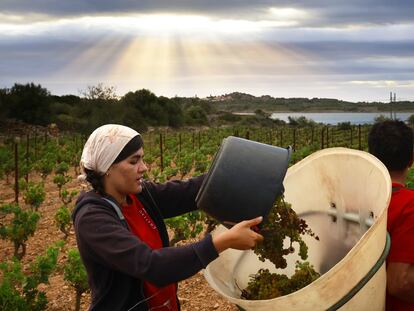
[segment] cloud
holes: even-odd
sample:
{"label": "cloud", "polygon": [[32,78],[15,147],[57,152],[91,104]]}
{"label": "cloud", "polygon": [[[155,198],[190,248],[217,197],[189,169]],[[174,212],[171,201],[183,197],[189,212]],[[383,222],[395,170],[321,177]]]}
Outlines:
{"label": "cloud", "polygon": [[[320,0],[301,0],[293,2],[289,0],[259,0],[255,1],[247,0],[212,0],[208,1],[200,0],[142,0],[138,1],[122,0],[117,1],[109,0],[73,0],[69,1],[53,0],[1,0],[0,5],[0,12],[16,16],[26,15],[52,17],[68,17],[92,15],[141,14],[168,13],[212,16],[223,19],[267,20],[276,21],[282,18],[277,12],[289,10],[299,12],[303,15],[299,19],[301,26],[314,27],[326,27],[355,25],[413,23],[414,2],[409,0],[398,0],[394,1],[382,0],[367,0],[363,1],[357,0],[340,1]],[[305,13],[307,17],[303,18]]]}
{"label": "cloud", "polygon": [[413,17],[414,1],[358,0],[340,1],[304,0],[254,1],[148,0],[132,1],[92,0],[74,0],[68,1],[46,0],[27,1],[15,0],[1,0],[0,8],[0,87],[9,86],[16,82],[36,82],[51,87],[52,92],[76,94],[77,90],[98,82],[113,83],[121,93],[143,87],[165,95],[201,95],[218,94],[230,91],[245,91],[257,95],[268,94],[286,96],[345,97],[352,92],[352,96],[368,99],[370,94],[390,93],[385,89],[393,87],[414,93],[410,88],[414,69],[414,38],[414,22]]}

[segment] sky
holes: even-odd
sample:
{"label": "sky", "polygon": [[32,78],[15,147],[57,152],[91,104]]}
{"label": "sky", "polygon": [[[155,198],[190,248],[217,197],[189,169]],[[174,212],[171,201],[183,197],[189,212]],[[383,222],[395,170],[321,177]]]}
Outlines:
{"label": "sky", "polygon": [[277,97],[335,98],[352,101],[373,101],[390,102],[390,92],[395,93],[397,100],[414,100],[414,1],[358,0],[220,0],[39,0],[0,0],[0,88],[10,88],[16,83],[38,83],[56,95],[79,95],[90,86],[100,83],[115,87],[118,95],[145,88],[160,96],[213,96],[236,92]]}

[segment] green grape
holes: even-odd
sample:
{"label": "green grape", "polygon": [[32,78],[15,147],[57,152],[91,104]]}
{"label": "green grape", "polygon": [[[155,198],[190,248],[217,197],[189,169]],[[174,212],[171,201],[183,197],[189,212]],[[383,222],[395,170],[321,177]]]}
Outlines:
{"label": "green grape", "polygon": [[[299,245],[299,249],[298,253],[302,260],[306,260],[308,256],[308,247],[302,238],[302,235],[309,235],[319,241],[319,239],[308,226],[305,220],[299,218],[292,208],[290,204],[285,202],[281,195],[277,200],[263,224],[260,233],[264,236],[264,240],[256,245],[254,251],[263,262],[266,258],[273,263],[276,268],[286,268],[287,262],[284,256],[295,252],[294,242]],[[256,300],[271,299],[292,293],[310,284],[320,276],[308,262],[296,262],[295,274],[290,278],[283,274],[270,273],[268,269],[260,269],[257,274],[251,276],[250,280],[247,287],[241,291],[241,297],[250,300]],[[289,243],[288,247],[284,248],[284,242],[287,238]]]}
{"label": "green grape", "polygon": [[[299,245],[299,255],[303,260],[307,260],[307,247],[305,243],[302,239],[301,235],[307,234],[318,240],[319,238],[314,234],[305,221],[297,216],[290,204],[285,202],[281,195],[276,201],[274,205],[266,219],[260,232],[264,236],[264,240],[254,248],[254,252],[258,255],[260,260],[264,261],[266,259],[270,260],[278,268],[286,268],[287,264],[285,256],[296,251],[292,244],[296,241]],[[290,244],[289,248],[284,248],[284,241],[287,237]]]}
{"label": "green grape", "polygon": [[242,292],[241,297],[248,300],[262,300],[275,298],[292,293],[308,285],[318,278],[321,275],[313,269],[315,268],[307,262],[302,262],[304,263],[297,262],[294,275],[290,278],[283,274],[270,273],[268,269],[260,269],[257,274],[251,276],[247,287],[240,292]]}

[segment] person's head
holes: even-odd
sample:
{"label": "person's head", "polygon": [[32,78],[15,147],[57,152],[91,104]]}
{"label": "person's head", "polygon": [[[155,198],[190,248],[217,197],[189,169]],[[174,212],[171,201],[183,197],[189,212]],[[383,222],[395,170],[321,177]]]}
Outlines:
{"label": "person's head", "polygon": [[401,121],[394,121],[390,120],[381,122],[375,124],[370,131],[368,139],[369,152],[381,160],[390,172],[398,172],[403,171],[411,166],[413,161],[413,133],[411,128]]}
{"label": "person's head", "polygon": [[143,142],[139,133],[128,127],[120,125],[109,124],[97,128],[89,137],[84,147],[81,158],[80,164],[82,172],[95,190],[102,195],[109,194],[115,197],[123,197],[129,193],[137,193],[142,191],[142,178],[147,169],[147,167],[143,161]]}

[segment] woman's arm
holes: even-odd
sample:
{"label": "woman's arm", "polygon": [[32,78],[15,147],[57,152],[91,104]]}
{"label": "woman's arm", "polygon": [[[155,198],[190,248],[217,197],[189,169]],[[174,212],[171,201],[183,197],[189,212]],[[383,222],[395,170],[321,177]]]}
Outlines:
{"label": "woman's arm", "polygon": [[124,227],[112,213],[97,206],[82,210],[76,215],[75,224],[78,246],[83,258],[87,261],[92,262],[143,280],[147,280],[159,286],[179,281],[191,276],[207,265],[218,256],[217,252],[212,241],[212,237],[208,236],[199,242],[181,247],[170,247],[154,250]]}
{"label": "woman's arm", "polygon": [[153,204],[152,200],[154,200],[158,207],[164,218],[168,218],[180,215],[197,209],[195,199],[197,195],[205,176],[204,174],[184,181],[177,180],[173,181],[169,181],[163,184],[157,184],[149,181],[144,182],[144,188],[142,192],[138,197],[143,196],[148,203]]}
{"label": "woman's arm", "polygon": [[147,280],[158,286],[164,286],[188,278],[207,266],[213,260],[218,257],[218,253],[228,248],[248,249],[254,246],[256,242],[263,238],[249,228],[260,222],[260,218],[250,221],[244,221],[213,239],[210,234],[200,241],[185,246],[175,247],[169,247],[153,250],[125,228],[113,214],[100,211],[96,209],[86,209],[78,213],[75,220],[75,226],[79,248],[84,257],[89,256],[90,260],[107,267],[143,280]]}

